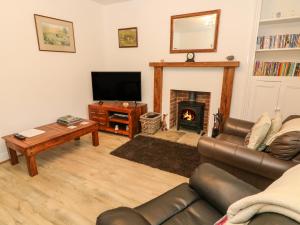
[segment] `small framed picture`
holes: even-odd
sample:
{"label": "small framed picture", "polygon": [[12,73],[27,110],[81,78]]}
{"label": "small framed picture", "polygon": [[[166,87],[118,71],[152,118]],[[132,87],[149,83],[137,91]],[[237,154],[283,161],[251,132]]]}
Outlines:
{"label": "small framed picture", "polygon": [[68,21],[40,15],[34,14],[38,43],[40,52],[41,51],[65,52],[76,53],[75,42],[73,24],[72,22]]}
{"label": "small framed picture", "polygon": [[138,31],[137,27],[132,27],[130,28],[123,28],[118,30],[119,44],[119,48],[133,48],[138,47]]}

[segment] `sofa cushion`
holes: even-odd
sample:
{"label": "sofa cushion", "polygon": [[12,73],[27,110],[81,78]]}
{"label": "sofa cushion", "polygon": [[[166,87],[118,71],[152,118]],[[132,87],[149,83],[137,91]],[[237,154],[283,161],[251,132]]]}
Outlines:
{"label": "sofa cushion", "polygon": [[295,131],[299,131],[300,133],[300,118],[297,118],[289,120],[282,125],[282,127],[279,132],[278,132],[270,138],[266,144],[266,145],[270,146],[274,140],[275,140],[280,136],[289,132]]}
{"label": "sofa cushion", "polygon": [[211,225],[213,224],[220,219],[223,215],[210,205],[210,204],[203,200],[198,200],[191,205],[187,208],[175,215],[165,222],[164,221],[163,225]]}
{"label": "sofa cushion", "polygon": [[186,183],[184,183],[167,192],[156,198],[134,209],[140,214],[152,225],[158,225],[162,223],[183,210],[193,203],[201,198],[198,193],[194,190]]}
{"label": "sofa cushion", "polygon": [[284,160],[290,160],[294,158],[295,156],[299,154],[300,150],[300,132],[298,131],[293,131],[284,134],[275,139],[268,148],[268,152],[270,152],[270,154],[276,158]]}
{"label": "sofa cushion", "polygon": [[245,138],[245,145],[250,149],[256,150],[262,143],[266,137],[269,130],[271,126],[271,120],[268,114],[266,113],[264,113],[257,121],[253,127],[252,128],[249,135]]}
{"label": "sofa cushion", "polygon": [[264,150],[266,147],[267,146],[266,143],[281,129],[282,125],[282,115],[280,111],[276,111],[275,114],[274,118],[272,118],[271,122],[271,126],[269,130],[265,139],[262,144],[259,148],[259,150]]}

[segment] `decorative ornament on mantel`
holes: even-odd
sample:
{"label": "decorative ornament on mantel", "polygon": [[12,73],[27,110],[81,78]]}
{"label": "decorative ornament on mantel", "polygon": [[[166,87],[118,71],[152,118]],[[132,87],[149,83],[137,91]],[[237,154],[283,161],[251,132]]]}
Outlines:
{"label": "decorative ornament on mantel", "polygon": [[225,58],[229,61],[233,61],[235,59],[234,55],[230,55]]}
{"label": "decorative ornament on mantel", "polygon": [[189,52],[191,53],[187,53],[187,58],[186,62],[195,62],[195,53]]}

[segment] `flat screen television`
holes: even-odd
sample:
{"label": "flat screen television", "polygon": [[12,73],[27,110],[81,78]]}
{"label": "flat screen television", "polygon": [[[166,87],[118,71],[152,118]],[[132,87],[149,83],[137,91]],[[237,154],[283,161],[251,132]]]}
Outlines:
{"label": "flat screen television", "polygon": [[141,101],[141,72],[92,72],[92,79],[93,97],[94,101]]}

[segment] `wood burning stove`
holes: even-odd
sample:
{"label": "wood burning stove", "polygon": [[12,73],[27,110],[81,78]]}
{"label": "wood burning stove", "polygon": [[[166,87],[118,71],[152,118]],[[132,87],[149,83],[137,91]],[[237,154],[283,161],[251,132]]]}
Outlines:
{"label": "wood burning stove", "polygon": [[200,103],[195,101],[195,93],[191,92],[189,97],[189,101],[182,101],[178,103],[178,114],[177,125],[177,129],[183,128],[197,131],[199,133],[203,130],[204,118],[204,113],[205,105],[204,103]]}

